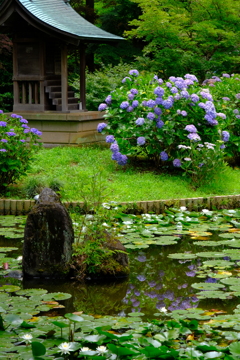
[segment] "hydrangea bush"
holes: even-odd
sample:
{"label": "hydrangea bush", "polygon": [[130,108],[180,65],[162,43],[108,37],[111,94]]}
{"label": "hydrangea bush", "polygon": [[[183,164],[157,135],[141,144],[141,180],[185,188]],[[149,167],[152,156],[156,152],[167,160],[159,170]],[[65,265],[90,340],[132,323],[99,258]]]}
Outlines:
{"label": "hydrangea bush", "polygon": [[100,123],[97,128],[98,132],[108,134],[105,141],[111,144],[112,159],[120,165],[125,165],[129,156],[145,155],[155,161],[156,166],[163,165],[183,169],[185,173],[190,173],[194,181],[200,177],[202,181],[210,172],[212,177],[223,164],[224,148],[225,144],[229,139],[229,133],[221,127],[222,114],[217,113],[210,91],[199,86],[198,80],[194,75],[186,74],[184,78],[172,76],[166,81],[150,74],[140,75],[138,71],[134,69],[122,80],[122,86],[113,91],[99,106],[99,111],[106,111],[104,116],[108,123]]}
{"label": "hydrangea bush", "polygon": [[205,87],[209,89],[214,99],[215,105],[221,119],[222,128],[226,130],[231,133],[231,141],[228,142],[225,150],[226,154],[229,158],[233,158],[234,162],[240,163],[240,75],[236,74],[231,75],[226,73],[220,77],[214,76],[211,79],[207,79],[204,83]]}
{"label": "hydrangea bush", "polygon": [[6,115],[0,109],[0,170],[1,168],[0,177],[0,193],[5,193],[8,185],[13,183],[26,173],[29,168],[29,164],[33,154],[38,150],[41,145],[39,140],[42,133],[35,128],[30,128],[28,125],[28,121],[21,116],[16,114]]}

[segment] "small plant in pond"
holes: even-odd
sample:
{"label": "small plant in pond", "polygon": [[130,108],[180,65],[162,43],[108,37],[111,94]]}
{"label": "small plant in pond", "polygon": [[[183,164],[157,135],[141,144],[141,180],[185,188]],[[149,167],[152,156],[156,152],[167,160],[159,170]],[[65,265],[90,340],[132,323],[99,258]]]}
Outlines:
{"label": "small plant in pond", "polygon": [[[130,70],[129,75],[122,80],[122,86],[111,93],[99,107],[99,111],[106,111],[104,116],[109,123],[100,123],[97,128],[98,132],[108,134],[105,141],[110,144],[113,159],[120,165],[126,165],[129,156],[144,155],[154,160],[156,165],[171,167],[178,169],[182,169],[190,174],[193,180],[200,178],[204,181],[203,172],[210,173],[212,178],[223,164],[224,145],[229,139],[229,134],[222,133],[219,121],[221,117],[216,111],[213,98],[208,89],[203,89],[199,86],[197,78],[193,75],[187,74],[184,78],[171,76],[166,82],[156,76],[148,75],[140,75],[137,70]],[[199,144],[198,153],[196,151],[196,144]]]}
{"label": "small plant in pond", "polygon": [[30,162],[35,152],[40,148],[41,144],[39,140],[42,133],[35,128],[30,128],[28,125],[28,121],[21,116],[15,114],[7,115],[0,111],[0,166],[1,170],[0,177],[0,193],[5,193],[9,184],[13,183],[26,173],[29,168]]}

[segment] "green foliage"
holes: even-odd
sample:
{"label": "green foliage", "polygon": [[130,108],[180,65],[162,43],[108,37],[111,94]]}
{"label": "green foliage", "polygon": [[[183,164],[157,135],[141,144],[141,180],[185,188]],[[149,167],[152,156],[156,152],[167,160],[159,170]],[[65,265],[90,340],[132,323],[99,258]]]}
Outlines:
{"label": "green foliage", "polygon": [[[130,70],[131,66],[127,64],[119,64],[115,66],[108,65],[110,66],[103,66],[100,70],[96,70],[94,73],[86,72],[86,99],[87,109],[92,111],[96,111],[100,102],[112,91],[116,89],[121,83],[121,79],[124,75],[126,71]],[[72,85],[77,93],[79,90],[78,85],[79,87],[79,81],[78,79],[75,81],[73,81]]]}
{"label": "green foliage", "polygon": [[159,166],[181,168],[190,176],[196,188],[211,179],[223,169],[223,159],[224,153],[220,146],[224,144],[221,135],[221,127],[216,119],[217,115],[211,94],[207,91],[203,91],[201,87],[195,83],[198,81],[194,75],[185,74],[185,79],[172,77],[165,83],[155,75],[146,74],[138,76],[138,70],[130,70],[130,75],[123,79],[123,84],[109,95],[105,100],[107,102],[99,105],[99,110],[106,110],[105,117],[109,123],[98,125],[98,131],[110,134],[106,138],[106,142],[111,143],[112,159],[117,161],[118,165],[125,165],[127,161],[127,156],[144,155],[154,160],[156,168]]}
{"label": "green foliage", "polygon": [[147,43],[143,51],[144,55],[153,60],[154,70],[159,69],[163,77],[168,77],[171,75],[178,75],[182,76],[187,72],[193,73],[203,80],[207,71],[220,73],[225,71],[234,72],[239,72],[239,53],[238,49],[239,29],[239,10],[240,12],[239,2],[234,0],[221,0],[217,1],[209,0],[192,1],[188,0],[184,1],[179,0],[175,1],[168,0],[166,1],[154,0],[150,2],[146,0],[132,0],[141,7],[142,13],[137,20],[135,19],[129,23],[135,28],[125,33],[131,38],[144,39]]}
{"label": "green foliage", "polygon": [[27,125],[27,120],[18,115],[14,114],[10,116],[0,113],[0,141],[1,145],[0,154],[0,165],[1,169],[0,178],[0,193],[6,192],[8,186],[13,183],[26,173],[29,168],[30,162],[34,153],[40,148],[39,137],[42,133],[34,128],[30,129]]}

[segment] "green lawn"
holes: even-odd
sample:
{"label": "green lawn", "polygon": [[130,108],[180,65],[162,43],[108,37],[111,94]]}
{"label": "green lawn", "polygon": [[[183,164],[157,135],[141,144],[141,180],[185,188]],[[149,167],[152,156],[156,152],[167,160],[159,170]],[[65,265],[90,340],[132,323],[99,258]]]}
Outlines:
{"label": "green lawn", "polygon": [[180,174],[168,174],[158,173],[148,170],[135,167],[131,164],[126,166],[126,168],[118,166],[115,162],[111,160],[111,152],[106,147],[61,147],[50,149],[44,149],[39,152],[32,163],[31,169],[26,177],[22,178],[20,182],[11,191],[8,196],[13,197],[25,198],[27,190],[28,197],[32,197],[35,185],[48,186],[54,184],[61,183],[63,187],[61,192],[63,200],[82,200],[82,190],[88,192],[91,179],[94,174],[100,173],[102,180],[99,188],[106,196],[106,200],[125,201],[157,200],[164,199],[194,197],[221,195],[240,194],[240,169],[233,169],[228,167],[226,171],[219,175],[218,179],[212,179],[211,182],[195,190],[191,185],[189,180],[184,177]]}

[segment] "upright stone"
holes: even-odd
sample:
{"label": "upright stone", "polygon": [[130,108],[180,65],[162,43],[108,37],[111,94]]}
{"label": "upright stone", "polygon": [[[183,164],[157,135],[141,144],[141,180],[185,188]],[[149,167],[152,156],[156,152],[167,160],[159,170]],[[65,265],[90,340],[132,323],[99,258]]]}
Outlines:
{"label": "upright stone", "polygon": [[44,188],[39,197],[37,203],[30,212],[27,218],[24,235],[23,256],[23,275],[28,277],[57,278],[63,278],[67,276],[69,272],[69,263],[71,259],[72,251],[72,244],[74,240],[74,233],[71,219],[66,209],[61,203],[57,194],[52,190],[48,188]]}

